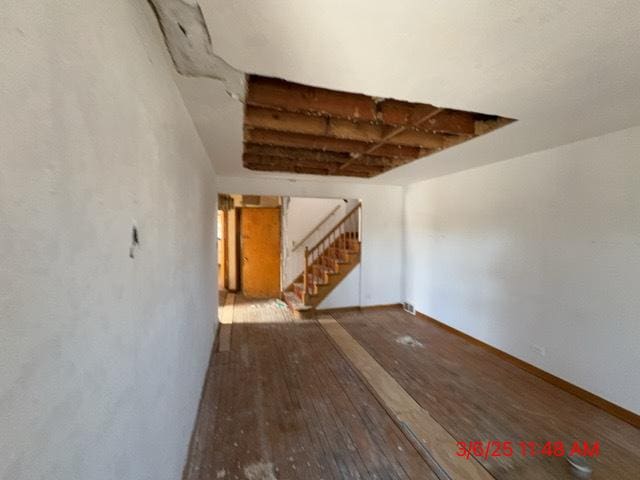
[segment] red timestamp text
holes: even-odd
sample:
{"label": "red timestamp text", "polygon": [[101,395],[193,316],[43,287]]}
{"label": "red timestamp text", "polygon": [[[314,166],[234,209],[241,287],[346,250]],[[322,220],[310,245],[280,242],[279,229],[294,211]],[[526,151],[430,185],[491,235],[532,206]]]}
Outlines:
{"label": "red timestamp text", "polygon": [[597,457],[600,453],[600,445],[599,441],[592,442],[584,441],[575,441],[571,443],[566,443],[562,441],[548,441],[544,442],[526,441],[509,441],[487,440],[485,441],[460,441],[456,442],[457,447],[456,456],[463,457],[467,459],[472,457],[488,459],[491,457],[510,457],[516,455],[527,457],[543,456],[550,457],[574,456],[587,457]]}

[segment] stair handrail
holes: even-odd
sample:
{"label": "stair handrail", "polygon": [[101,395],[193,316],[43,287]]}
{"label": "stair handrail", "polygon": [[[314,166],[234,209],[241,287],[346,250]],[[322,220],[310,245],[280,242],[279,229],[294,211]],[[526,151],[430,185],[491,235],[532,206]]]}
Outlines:
{"label": "stair handrail", "polygon": [[[358,215],[362,205],[360,201],[356,206],[349,211],[327,234],[311,248],[305,246],[304,255],[303,285],[302,300],[303,304],[306,304],[306,297],[308,293],[309,271],[309,267],[318,256],[316,253],[322,245],[327,248],[336,241],[342,236],[347,235],[352,239],[359,240],[359,220]],[[354,227],[355,231],[343,231],[338,234],[347,221],[353,220],[355,218]],[[327,240],[329,240],[328,244],[324,245]]]}
{"label": "stair handrail", "polygon": [[357,211],[361,208],[362,205],[360,201],[356,206],[347,213],[328,233],[312,247],[309,249],[309,253],[312,253],[314,251],[326,240],[343,224]]}
{"label": "stair handrail", "polygon": [[292,251],[295,251],[303,245],[304,245],[307,240],[325,223],[340,209],[341,205],[338,205],[326,216],[312,229],[310,231],[302,240],[298,242],[293,246]]}

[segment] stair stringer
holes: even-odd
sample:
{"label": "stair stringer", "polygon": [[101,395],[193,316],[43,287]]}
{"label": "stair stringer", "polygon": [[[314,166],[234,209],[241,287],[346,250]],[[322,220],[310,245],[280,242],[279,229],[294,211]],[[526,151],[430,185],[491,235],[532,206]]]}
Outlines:
{"label": "stair stringer", "polygon": [[317,285],[317,294],[311,295],[307,295],[307,304],[315,308],[343,281],[352,270],[360,264],[360,252],[350,254],[350,261],[347,263],[343,263],[339,264],[339,271],[329,276],[329,282],[325,285]]}

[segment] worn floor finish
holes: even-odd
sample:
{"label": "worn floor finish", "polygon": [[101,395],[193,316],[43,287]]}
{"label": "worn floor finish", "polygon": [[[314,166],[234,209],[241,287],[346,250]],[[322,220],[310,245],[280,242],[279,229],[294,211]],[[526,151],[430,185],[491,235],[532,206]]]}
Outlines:
{"label": "worn floor finish", "polygon": [[[251,302],[237,295],[234,309],[230,351],[214,353],[185,475],[186,480],[233,479],[378,479],[397,478],[433,479],[437,478],[362,380],[362,372],[358,372],[315,320],[292,320],[288,311],[272,301]],[[600,455],[593,463],[593,479],[640,479],[639,430],[518,368],[482,348],[428,322],[409,315],[396,308],[371,311],[334,313],[334,317],[433,419],[454,438],[463,441],[479,440],[552,442],[600,441]],[[571,479],[565,459],[545,456],[523,457],[516,446],[512,455],[478,460],[497,479]]]}
{"label": "worn floor finish", "polygon": [[[483,440],[512,441],[533,441],[539,443],[561,441],[567,446],[575,441],[600,442],[600,456],[593,461],[593,479],[640,479],[640,430],[524,371],[488,351],[461,338],[427,321],[410,315],[396,307],[383,310],[337,313],[333,315],[340,323],[396,380],[421,406],[455,438],[461,441]],[[517,447],[511,457],[503,456],[480,461],[496,479],[572,479],[564,459],[541,455],[523,457]]]}
{"label": "worn floor finish", "polygon": [[189,480],[230,479],[339,479],[350,478],[373,479],[433,479],[437,478],[316,322],[311,320],[293,320],[286,309],[271,301],[250,302],[236,295],[230,351],[215,353],[209,372],[185,477]]}

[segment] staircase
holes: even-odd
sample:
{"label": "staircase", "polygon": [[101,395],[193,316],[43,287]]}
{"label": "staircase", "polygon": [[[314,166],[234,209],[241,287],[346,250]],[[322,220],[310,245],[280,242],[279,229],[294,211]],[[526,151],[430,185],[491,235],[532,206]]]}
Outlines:
{"label": "staircase", "polygon": [[349,212],[318,242],[311,248],[305,248],[304,257],[304,270],[284,292],[284,299],[293,312],[301,317],[312,316],[315,309],[360,262],[360,221],[361,203]]}

